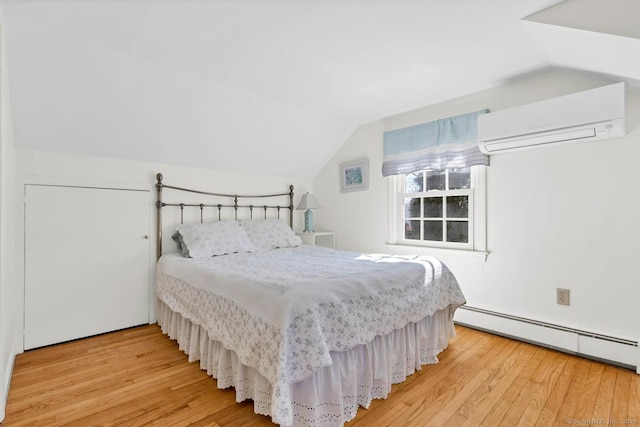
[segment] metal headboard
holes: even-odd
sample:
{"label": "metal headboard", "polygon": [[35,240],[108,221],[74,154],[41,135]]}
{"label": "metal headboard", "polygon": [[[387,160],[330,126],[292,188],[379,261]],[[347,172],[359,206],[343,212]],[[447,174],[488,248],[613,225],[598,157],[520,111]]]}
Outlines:
{"label": "metal headboard", "polygon": [[[252,219],[254,209],[264,211],[264,218],[267,218],[267,209],[275,209],[279,219],[281,209],[287,209],[289,212],[289,226],[293,229],[293,214],[294,206],[293,204],[294,188],[293,184],[289,186],[289,192],[273,194],[259,195],[249,195],[227,194],[208,192],[167,185],[162,182],[163,178],[163,174],[159,173],[156,176],[157,202],[156,200],[157,216],[157,227],[156,246],[157,258],[159,259],[162,254],[162,208],[167,207],[180,207],[180,222],[183,223],[185,207],[200,209],[200,222],[203,222],[203,217],[204,208],[213,208],[217,209],[218,215],[220,221],[222,208],[234,208],[234,218],[238,220],[238,208],[249,209],[249,215]],[[229,200],[225,203],[201,204],[189,203],[166,203],[162,201],[162,192],[165,188],[170,189],[220,198]],[[288,205],[269,205],[239,204],[240,199],[274,198],[288,196]]]}

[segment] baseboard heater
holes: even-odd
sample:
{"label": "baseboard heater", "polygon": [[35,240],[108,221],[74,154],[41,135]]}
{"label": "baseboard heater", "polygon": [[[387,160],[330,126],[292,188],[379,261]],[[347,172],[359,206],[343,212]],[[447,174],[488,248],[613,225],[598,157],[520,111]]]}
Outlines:
{"label": "baseboard heater", "polygon": [[457,310],[453,321],[457,324],[549,348],[560,351],[608,363],[625,368],[634,370],[640,374],[640,350],[637,340],[617,337],[568,327],[465,305]]}

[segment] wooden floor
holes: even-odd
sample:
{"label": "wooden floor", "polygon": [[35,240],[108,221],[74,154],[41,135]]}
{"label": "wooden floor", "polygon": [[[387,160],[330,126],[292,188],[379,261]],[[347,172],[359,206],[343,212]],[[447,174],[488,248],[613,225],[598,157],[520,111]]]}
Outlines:
{"label": "wooden floor", "polygon": [[[458,336],[451,340],[449,348],[441,355],[439,364],[426,366],[401,384],[395,385],[387,400],[375,400],[369,409],[360,408],[357,417],[346,426],[463,426],[632,425],[640,423],[640,377],[635,372],[457,326]],[[254,414],[252,402],[236,403],[234,390],[218,390],[215,381],[194,363],[190,364],[174,342],[161,333],[157,325],[148,325],[30,351],[17,356],[10,388],[6,416],[2,426],[51,426],[66,425],[89,426],[132,426],[149,425],[172,426],[273,426],[269,418]]]}

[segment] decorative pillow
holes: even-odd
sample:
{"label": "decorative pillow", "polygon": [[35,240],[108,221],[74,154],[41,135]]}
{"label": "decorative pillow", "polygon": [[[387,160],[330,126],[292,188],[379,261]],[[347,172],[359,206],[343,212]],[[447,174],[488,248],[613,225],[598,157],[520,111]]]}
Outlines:
{"label": "decorative pillow", "polygon": [[256,249],[249,239],[245,230],[239,226],[238,222],[234,220],[223,220],[218,222],[204,223],[183,224],[178,226],[173,238],[180,245],[183,255],[187,257],[198,258],[202,258],[239,252],[250,252]]}
{"label": "decorative pillow", "polygon": [[288,247],[295,247],[300,245],[302,241],[291,229],[287,223],[282,220],[276,219],[256,219],[254,220],[239,220],[241,228],[245,229],[249,238],[257,250],[264,250]]}

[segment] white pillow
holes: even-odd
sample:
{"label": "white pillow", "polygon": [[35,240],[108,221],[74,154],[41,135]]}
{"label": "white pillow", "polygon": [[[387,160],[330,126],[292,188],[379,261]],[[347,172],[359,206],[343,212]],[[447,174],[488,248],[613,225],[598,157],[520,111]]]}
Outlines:
{"label": "white pillow", "polygon": [[288,247],[295,247],[300,245],[302,241],[291,229],[287,223],[282,220],[276,219],[256,219],[254,220],[240,220],[240,225],[246,232],[249,238],[257,250],[264,250]]}
{"label": "white pillow", "polygon": [[253,252],[255,248],[244,229],[240,227],[238,222],[234,220],[224,220],[216,222],[185,224],[177,226],[177,230],[174,240],[179,241],[184,256],[195,258],[204,258],[213,256],[239,252]]}

